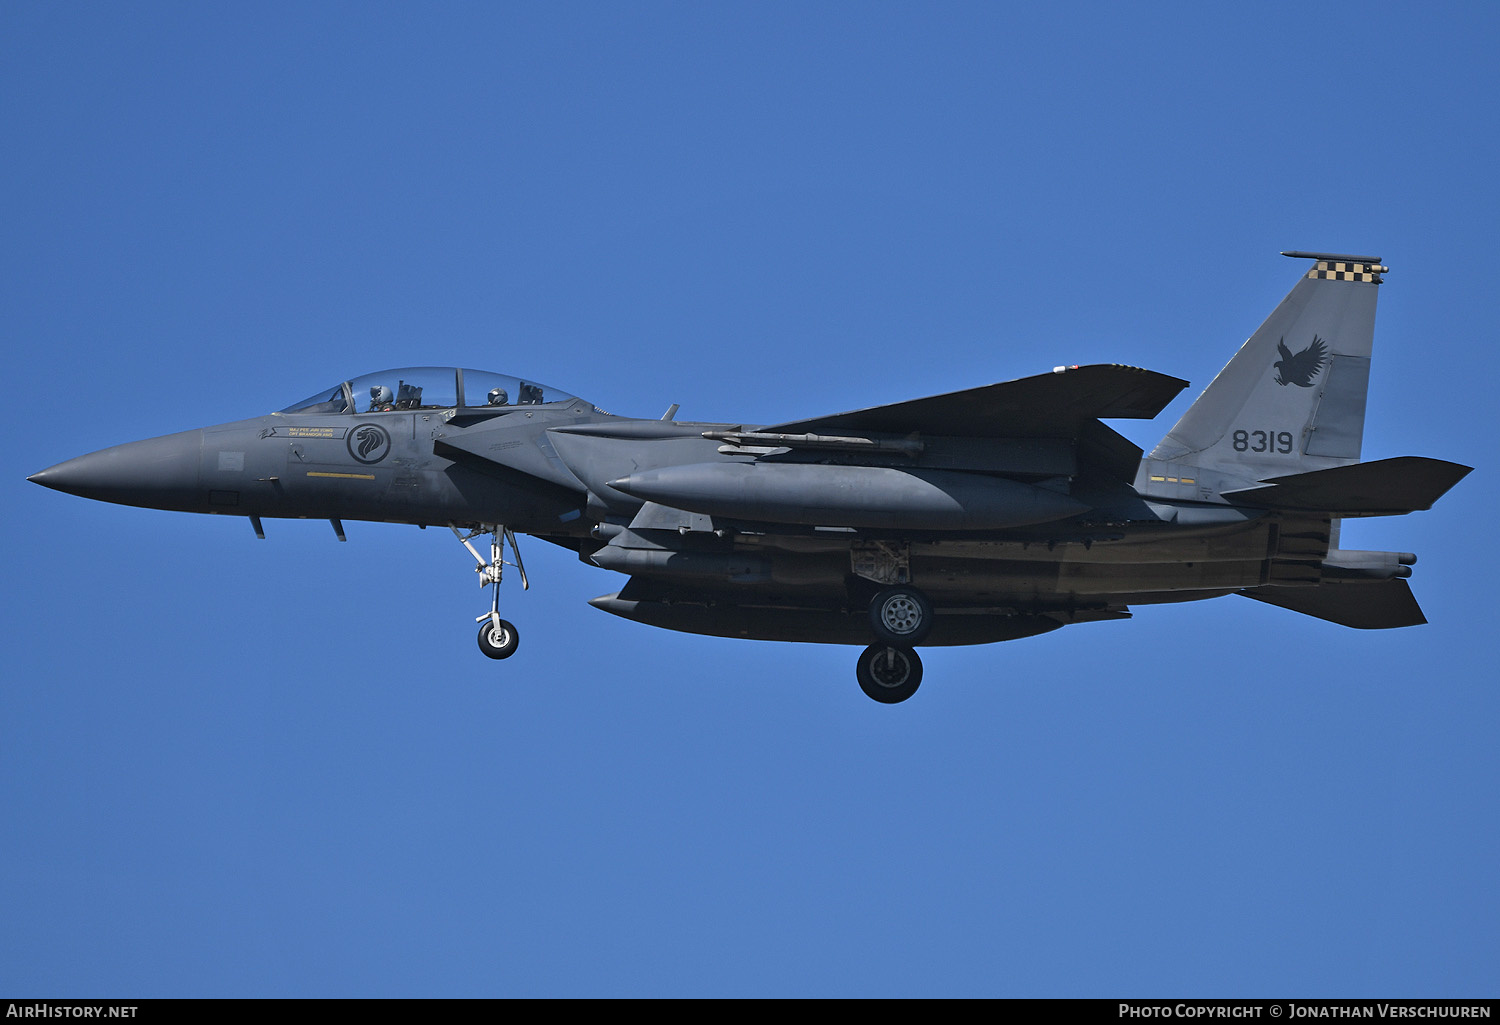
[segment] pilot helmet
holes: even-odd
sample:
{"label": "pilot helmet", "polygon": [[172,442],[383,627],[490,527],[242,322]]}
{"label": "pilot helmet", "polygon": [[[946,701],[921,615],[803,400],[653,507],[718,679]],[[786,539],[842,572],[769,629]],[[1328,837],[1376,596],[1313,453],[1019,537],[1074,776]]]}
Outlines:
{"label": "pilot helmet", "polygon": [[381,385],[371,387],[370,392],[372,409],[391,404],[393,396],[391,389],[387,386]]}
{"label": "pilot helmet", "polygon": [[492,406],[505,405],[508,403],[508,394],[504,388],[497,387],[492,389],[488,392],[488,404]]}

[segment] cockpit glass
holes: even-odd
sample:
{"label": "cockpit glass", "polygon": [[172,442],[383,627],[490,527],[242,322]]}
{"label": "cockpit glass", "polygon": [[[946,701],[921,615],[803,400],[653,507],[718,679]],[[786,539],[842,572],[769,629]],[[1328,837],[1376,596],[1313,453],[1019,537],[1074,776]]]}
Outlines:
{"label": "cockpit glass", "polygon": [[359,377],[285,408],[282,413],[374,413],[410,410],[435,410],[459,407],[508,407],[574,401],[576,396],[536,382],[496,373],[467,369],[420,367],[384,371]]}
{"label": "cockpit glass", "polygon": [[287,413],[342,413],[349,410],[342,384],[321,392],[285,408],[280,412]]}
{"label": "cockpit glass", "polygon": [[464,369],[462,373],[464,392],[464,405],[469,406],[501,406],[534,405],[572,400],[574,396],[542,384],[495,373]]}
{"label": "cockpit glass", "polygon": [[366,375],[351,381],[350,385],[356,413],[452,408],[457,405],[456,371],[452,368],[406,368]]}

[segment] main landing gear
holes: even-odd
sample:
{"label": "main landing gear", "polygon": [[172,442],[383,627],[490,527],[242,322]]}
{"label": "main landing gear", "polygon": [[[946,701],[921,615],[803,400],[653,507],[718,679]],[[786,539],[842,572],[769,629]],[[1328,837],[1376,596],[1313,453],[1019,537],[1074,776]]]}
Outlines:
{"label": "main landing gear", "polygon": [[856,675],[861,688],[867,696],[878,702],[892,704],[904,701],[915,693],[921,682],[923,670],[920,658],[913,649],[876,644],[868,647],[861,654],[856,664]]}
{"label": "main landing gear", "polygon": [[930,601],[919,591],[908,586],[896,586],[887,588],[877,593],[870,603],[869,614],[871,625],[877,639],[891,646],[912,647],[924,640],[930,631],[933,619],[933,611]]}
{"label": "main landing gear", "polygon": [[929,600],[919,591],[907,585],[898,585],[883,589],[874,596],[869,607],[869,617],[872,630],[878,642],[865,649],[856,663],[856,675],[861,688],[867,696],[881,703],[892,704],[906,700],[918,689],[923,675],[922,662],[913,647],[927,637],[933,625],[933,609]]}
{"label": "main landing gear", "polygon": [[[483,524],[464,535],[455,524],[449,524],[455,536],[476,560],[481,586],[492,585],[492,605],[490,611],[477,617],[476,622],[480,624],[477,640],[480,650],[488,657],[498,660],[510,657],[517,649],[519,640],[518,631],[513,624],[499,616],[499,590],[504,566],[503,545],[508,542],[515,559],[514,565],[520,574],[523,591],[530,588],[513,532],[508,527],[498,524]],[[492,536],[490,561],[486,561],[471,543],[471,539],[487,533]]]}

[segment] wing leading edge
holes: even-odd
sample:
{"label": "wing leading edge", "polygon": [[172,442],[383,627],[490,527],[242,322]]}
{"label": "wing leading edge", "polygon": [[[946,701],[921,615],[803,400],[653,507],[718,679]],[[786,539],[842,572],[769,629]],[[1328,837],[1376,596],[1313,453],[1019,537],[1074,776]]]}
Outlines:
{"label": "wing leading edge", "polygon": [[764,431],[790,434],[847,431],[862,431],[896,434],[918,433],[991,438],[1078,437],[1094,419],[1153,419],[1189,382],[1152,371],[1121,365],[1085,365],[976,388],[766,427]]}

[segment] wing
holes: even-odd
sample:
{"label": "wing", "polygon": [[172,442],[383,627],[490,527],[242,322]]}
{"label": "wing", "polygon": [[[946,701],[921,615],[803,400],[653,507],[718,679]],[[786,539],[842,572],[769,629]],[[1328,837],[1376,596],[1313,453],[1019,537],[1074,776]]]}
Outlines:
{"label": "wing", "polygon": [[1053,372],[972,389],[761,428],[767,434],[921,435],[978,439],[1050,439],[1076,442],[1080,471],[1126,481],[1133,480],[1143,453],[1137,446],[1100,422],[1100,418],[1150,419],[1156,416],[1189,382],[1158,373],[1124,365],[1091,365],[1057,369]]}
{"label": "wing", "polygon": [[1152,419],[1189,383],[1167,375],[1124,365],[1090,365],[914,400],[770,426],[761,429],[769,433],[873,432],[903,435],[918,434],[990,438],[1076,438],[1100,418]]}

